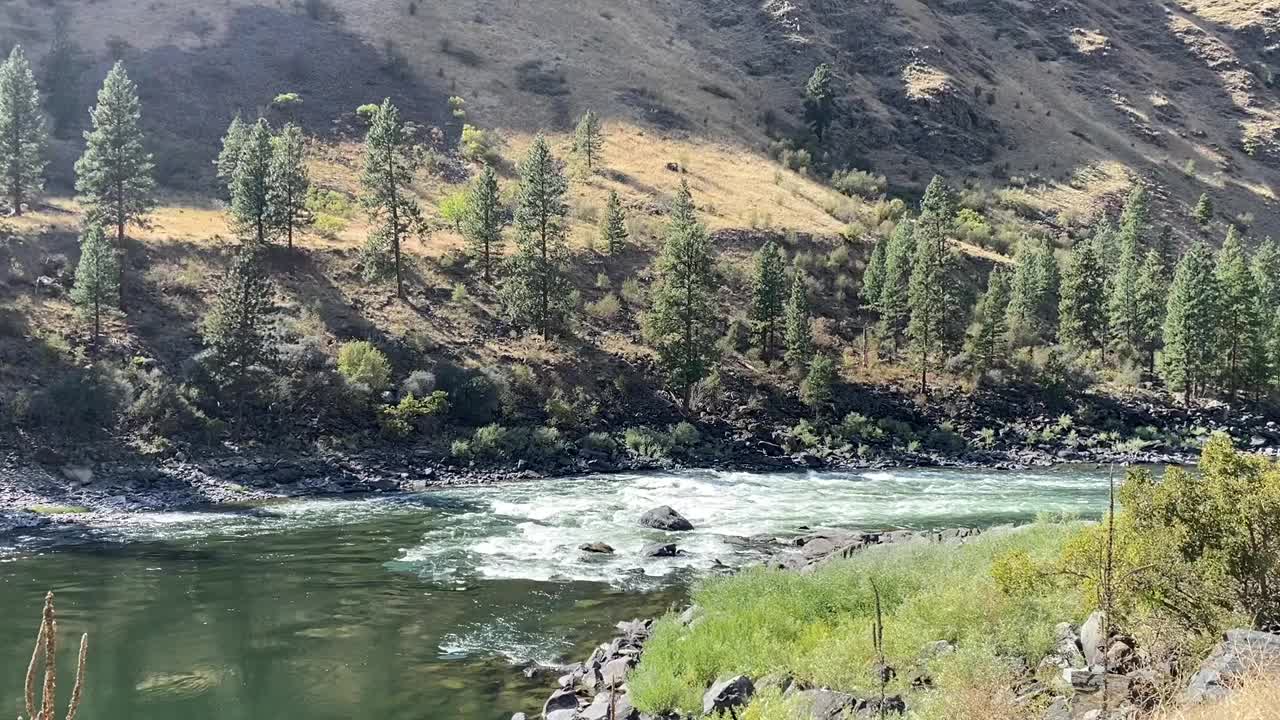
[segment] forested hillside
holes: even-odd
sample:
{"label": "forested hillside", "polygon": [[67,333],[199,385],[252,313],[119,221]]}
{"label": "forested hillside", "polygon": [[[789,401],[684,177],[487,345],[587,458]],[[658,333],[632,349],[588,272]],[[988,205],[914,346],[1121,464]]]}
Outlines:
{"label": "forested hillside", "polygon": [[1174,409],[1223,402],[1265,411],[1232,418],[1239,436],[1270,445],[1265,412],[1280,378],[1280,251],[1266,238],[1276,224],[1280,115],[1273,86],[1280,18],[1266,3],[902,2],[305,3],[100,3],[9,3],[0,35],[14,50],[0,75],[0,147],[8,209],[0,284],[0,397],[6,430],[27,448],[94,441],[151,454],[250,442],[345,450],[391,442],[422,445],[447,462],[586,462],[613,458],[719,460],[725,442],[760,457],[852,464],[904,452],[1182,450],[1199,444],[1223,413]]}

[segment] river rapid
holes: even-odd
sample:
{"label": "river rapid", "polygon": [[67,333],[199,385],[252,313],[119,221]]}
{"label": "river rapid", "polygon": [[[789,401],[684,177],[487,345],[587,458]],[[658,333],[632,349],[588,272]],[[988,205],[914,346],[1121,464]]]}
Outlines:
{"label": "river rapid", "polygon": [[[1090,466],[1020,471],[939,469],[781,474],[700,471],[551,479],[518,484],[359,498],[293,500],[250,508],[94,517],[87,526],[0,539],[0,709],[17,709],[44,590],[57,592],[65,676],[72,671],[75,637],[88,631],[91,644],[82,720],[227,720],[289,717],[342,720],[361,715],[392,720],[491,720],[517,709],[534,711],[553,680],[525,677],[522,666],[579,658],[619,620],[659,614],[681,602],[690,584],[720,562],[737,567],[757,558],[743,536],[796,534],[803,527],[898,529],[977,527],[1032,520],[1041,513],[1097,517],[1106,505],[1107,472]],[[670,504],[691,521],[697,530],[672,535],[637,525],[645,509]],[[685,553],[675,558],[641,558],[643,544],[673,539]],[[617,551],[605,556],[583,554],[577,547],[589,542],[606,542]]]}

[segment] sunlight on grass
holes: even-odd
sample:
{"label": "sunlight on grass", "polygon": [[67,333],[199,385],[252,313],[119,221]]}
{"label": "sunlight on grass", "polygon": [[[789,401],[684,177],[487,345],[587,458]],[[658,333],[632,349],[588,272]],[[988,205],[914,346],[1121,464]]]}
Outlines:
{"label": "sunlight on grass", "polygon": [[[1054,624],[1083,615],[1083,598],[1076,588],[1010,598],[999,591],[989,571],[994,557],[1020,549],[1039,562],[1052,560],[1078,525],[1041,523],[1019,531],[985,536],[960,547],[927,544],[876,548],[808,575],[756,568],[733,578],[710,580],[695,590],[694,601],[703,609],[701,618],[687,629],[672,615],[660,621],[631,684],[638,707],[648,712],[699,710],[702,691],[717,677],[741,672],[756,678],[783,671],[808,684],[865,693],[873,688],[871,626],[875,607],[870,580],[878,582],[885,607],[885,647],[889,663],[903,670],[914,665],[924,644],[941,639],[955,643],[962,651],[932,662],[930,669],[940,686],[968,684],[973,677],[997,675],[1003,662],[998,657],[1026,657],[1034,663],[1052,648]],[[755,709],[751,717],[786,717],[784,701],[763,694],[758,703],[779,711]],[[889,691],[902,692],[910,676],[901,671]]]}

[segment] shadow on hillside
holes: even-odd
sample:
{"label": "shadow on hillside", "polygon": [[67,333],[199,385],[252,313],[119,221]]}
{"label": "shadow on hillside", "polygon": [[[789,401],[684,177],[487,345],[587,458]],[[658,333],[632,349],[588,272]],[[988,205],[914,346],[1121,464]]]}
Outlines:
{"label": "shadow on hillside", "polygon": [[[334,131],[337,118],[353,113],[359,105],[391,97],[407,119],[422,124],[440,124],[447,114],[446,92],[429,86],[406,70],[394,50],[374,46],[340,24],[312,20],[304,13],[259,6],[237,8],[220,43],[187,49],[171,45],[144,50],[125,50],[124,59],[139,89],[145,126],[162,185],[205,190],[212,180],[212,160],[228,123],[237,112],[249,118],[264,113],[277,126],[288,119],[303,125],[309,133],[324,137]],[[274,97],[283,92],[297,92],[304,101],[286,115],[269,107]],[[105,58],[84,77],[94,90],[106,73],[110,63]],[[386,13],[399,12],[387,5]]]}

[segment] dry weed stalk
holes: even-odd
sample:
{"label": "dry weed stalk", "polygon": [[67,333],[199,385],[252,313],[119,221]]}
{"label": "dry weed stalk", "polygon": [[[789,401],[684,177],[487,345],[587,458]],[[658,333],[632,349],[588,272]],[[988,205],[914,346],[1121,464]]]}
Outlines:
{"label": "dry weed stalk", "polygon": [[[57,679],[56,674],[56,622],[53,593],[49,592],[46,596],[40,625],[32,657],[27,672],[25,684],[25,703],[27,720],[55,720]],[[88,638],[87,633],[82,636],[79,650],[76,677],[65,720],[75,720],[81,702],[87,655]],[[36,709],[36,679],[41,659],[44,663],[44,677],[40,708]],[[18,720],[23,720],[23,716],[19,713]]]}

